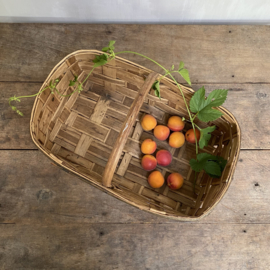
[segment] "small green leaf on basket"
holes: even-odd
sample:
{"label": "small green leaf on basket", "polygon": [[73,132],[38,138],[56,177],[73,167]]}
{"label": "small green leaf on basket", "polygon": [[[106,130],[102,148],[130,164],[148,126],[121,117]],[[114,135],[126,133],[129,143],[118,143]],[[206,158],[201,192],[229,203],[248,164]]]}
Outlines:
{"label": "small green leaf on basket", "polygon": [[74,86],[77,81],[78,77],[78,76],[75,75],[74,78],[74,80],[70,80],[69,86]]}
{"label": "small green leaf on basket", "polygon": [[94,60],[93,58],[93,62],[96,64],[94,64],[94,68],[101,66],[106,64],[108,60],[108,56],[107,54],[104,54],[100,55],[96,55]]}
{"label": "small green leaf on basket", "polygon": [[153,85],[152,84],[152,89],[156,90],[155,91],[155,95],[160,98],[161,98],[160,93],[160,82],[159,81],[155,81]]}
{"label": "small green leaf on basket", "polygon": [[196,172],[199,172],[203,170],[209,175],[212,177],[213,177],[217,178],[221,176],[224,169],[227,163],[228,162],[221,157],[216,156],[206,153],[202,153],[197,155],[197,160],[193,159],[190,160],[190,164],[192,169]]}
{"label": "small green leaf on basket", "polygon": [[84,90],[83,89],[82,83],[81,82],[78,86],[78,88],[77,88],[79,93]]}
{"label": "small green leaf on basket", "polygon": [[200,129],[200,136],[199,145],[202,150],[205,146],[207,146],[209,141],[211,137],[211,134],[210,133],[214,131],[216,128],[216,126],[210,126],[212,127],[208,127],[204,129]]}
{"label": "small green leaf on basket", "polygon": [[174,65],[172,65],[171,70],[174,70]]}
{"label": "small green leaf on basket", "polygon": [[183,68],[184,69],[180,69],[179,72],[179,73],[190,86],[191,84],[191,83],[188,70]]}

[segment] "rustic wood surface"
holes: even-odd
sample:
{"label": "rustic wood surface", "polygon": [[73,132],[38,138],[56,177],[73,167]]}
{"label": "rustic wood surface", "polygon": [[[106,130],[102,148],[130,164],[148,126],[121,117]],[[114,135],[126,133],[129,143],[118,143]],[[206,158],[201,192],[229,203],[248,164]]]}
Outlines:
{"label": "rustic wood surface", "polygon": [[[268,269],[270,262],[268,254],[270,227],[270,215],[269,208],[270,200],[269,163],[270,157],[269,128],[269,89],[270,77],[268,76],[270,51],[268,44],[270,39],[270,26],[188,26],[158,25],[77,25],[55,24],[0,24],[0,31],[0,150],[0,269],[184,269]],[[106,45],[111,38],[117,40],[117,50],[135,50],[151,57],[168,67],[173,63],[183,60],[190,72],[194,90],[204,85],[208,91],[218,88],[228,88],[229,92],[225,107],[233,113],[239,122],[242,132],[242,140],[240,157],[232,183],[226,195],[210,215],[198,222],[182,223],[155,216],[141,211],[113,198],[53,165],[32,143],[29,133],[29,122],[33,99],[22,100],[18,106],[24,113],[25,117],[19,117],[8,108],[7,99],[13,95],[33,94],[38,90],[50,71],[64,56],[78,49],[99,49]],[[159,70],[150,63],[132,54],[124,57],[159,72]]]}

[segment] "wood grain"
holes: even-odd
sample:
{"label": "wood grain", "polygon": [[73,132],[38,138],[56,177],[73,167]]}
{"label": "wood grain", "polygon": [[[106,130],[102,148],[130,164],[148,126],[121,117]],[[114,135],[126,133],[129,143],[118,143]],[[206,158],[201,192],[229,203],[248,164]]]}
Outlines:
{"label": "wood grain", "polygon": [[[270,38],[269,26],[235,26],[137,25],[79,25],[57,24],[0,24],[0,91],[1,95],[0,104],[1,117],[0,130],[0,269],[126,269],[180,269],[239,270],[268,269],[270,263],[268,253],[270,228],[269,199],[270,186],[269,181],[270,176],[269,169],[270,151],[257,149],[269,149],[269,87],[270,79],[268,75],[270,50],[268,45]],[[29,133],[29,120],[34,99],[25,99],[16,105],[26,115],[22,118],[10,110],[7,101],[9,97],[36,93],[55,64],[68,54],[79,49],[102,49],[111,40],[116,40],[116,50],[133,50],[151,57],[167,67],[174,63],[176,67],[181,59],[190,72],[195,91],[204,84],[207,91],[219,88],[229,88],[229,94],[225,106],[236,116],[242,131],[242,149],[233,181],[226,195],[210,215],[195,223],[180,223],[143,212],[108,195],[52,165],[49,160],[38,151],[32,142]],[[123,57],[160,73],[155,65],[135,55],[122,55]],[[112,147],[119,133],[112,129],[105,142]],[[95,93],[100,93],[101,89],[95,88],[85,96],[94,100]],[[106,161],[100,159],[100,165],[96,165],[95,171],[103,170]],[[130,106],[134,97],[124,100],[124,105]],[[60,118],[65,122],[68,115],[64,110]],[[24,151],[11,150],[7,151],[2,149],[24,149]],[[84,109],[82,103],[74,109]],[[113,99],[118,101],[118,96],[114,94]],[[91,166],[91,160],[86,165]]]}
{"label": "wood grain", "polygon": [[[107,45],[109,40],[116,40],[116,51],[129,50],[144,54],[168,68],[173,64],[177,67],[180,60],[185,63],[190,72],[192,82],[225,83],[270,82],[268,74],[270,63],[266,61],[270,56],[270,49],[268,45],[270,41],[270,26],[232,25],[221,25],[215,26],[205,25],[122,25],[82,24],[78,25],[74,24],[1,24],[0,33],[1,38],[0,43],[1,48],[0,63],[0,75],[1,81],[27,81],[42,82],[59,60],[71,52],[82,49],[100,49]],[[123,55],[123,57],[156,71],[161,72],[155,65],[140,57],[132,55]]]}
{"label": "wood grain", "polygon": [[[2,150],[0,158],[0,185],[1,189],[0,196],[0,223],[35,224],[59,225],[68,223],[77,224],[88,224],[104,222],[109,223],[138,223],[142,222],[159,223],[172,223],[176,222],[149,214],[128,205],[102,192],[81,180],[77,177],[66,173],[55,166],[39,151],[6,151]],[[245,224],[270,224],[270,214],[268,210],[270,202],[269,194],[270,190],[270,174],[268,167],[270,156],[270,151],[241,151],[240,159],[231,185],[227,193],[211,214],[203,219],[198,223],[211,224],[226,224],[230,223]]]}
{"label": "wood grain", "polygon": [[[228,97],[224,105],[236,118],[242,131],[241,149],[270,149],[270,143],[267,138],[270,133],[270,126],[266,124],[268,121],[268,116],[270,113],[270,97],[269,93],[270,89],[270,84],[194,84],[193,87],[195,91],[203,85],[205,86],[207,92],[216,89],[229,89]],[[23,99],[15,105],[24,113],[24,117],[21,117],[12,111],[11,110],[8,105],[8,99],[10,96],[17,95],[34,94],[39,88],[41,84],[33,83],[22,83],[0,83],[1,100],[0,101],[1,116],[0,127],[0,149],[37,149],[30,138],[29,129],[30,114],[34,100],[33,98]]]}
{"label": "wood grain", "polygon": [[183,223],[167,224],[108,224],[100,223],[89,226],[69,224],[58,226],[42,226],[14,225],[0,225],[0,258],[0,268],[5,269],[71,269],[110,270],[117,269],[134,270],[138,269],[159,270],[165,269],[176,270],[182,269],[203,270],[215,270],[219,269],[226,270],[243,270],[268,269],[270,259],[268,252],[270,228],[269,224],[254,225],[250,224],[194,224],[190,227]]}

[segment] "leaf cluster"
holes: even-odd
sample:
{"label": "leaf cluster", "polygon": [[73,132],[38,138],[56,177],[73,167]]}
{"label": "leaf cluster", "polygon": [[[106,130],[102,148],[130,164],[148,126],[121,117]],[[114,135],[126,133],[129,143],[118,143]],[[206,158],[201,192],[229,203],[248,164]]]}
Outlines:
{"label": "leaf cluster", "polygon": [[53,82],[52,79],[49,84],[49,88],[50,88],[52,94],[54,94],[54,89],[56,89],[56,86],[60,80],[58,77],[57,80],[56,78]]}
{"label": "leaf cluster", "polygon": [[10,105],[12,110],[16,112],[18,115],[23,116],[23,113],[19,110],[18,110],[16,106],[12,106],[11,107],[10,102],[15,101],[16,102],[20,102],[20,99],[14,95],[14,96],[9,98],[9,105]]}
{"label": "leaf cluster", "polygon": [[222,112],[219,111],[215,109],[213,109],[213,107],[217,107],[222,105],[225,101],[227,97],[228,90],[221,89],[217,89],[212,91],[206,99],[205,96],[205,88],[203,87],[196,91],[195,93],[192,97],[190,101],[190,108],[191,112],[195,113],[199,120],[206,122],[213,121],[217,119],[222,116]]}
{"label": "leaf cluster", "polygon": [[73,80],[70,80],[69,86],[74,86],[78,80],[78,76],[75,75]]}
{"label": "leaf cluster", "polygon": [[223,171],[227,163],[227,160],[223,159],[222,157],[216,156],[206,153],[202,153],[197,155],[197,160],[193,159],[190,160],[190,163],[191,167],[195,172],[199,172],[203,170],[211,177],[217,178],[221,177]]}

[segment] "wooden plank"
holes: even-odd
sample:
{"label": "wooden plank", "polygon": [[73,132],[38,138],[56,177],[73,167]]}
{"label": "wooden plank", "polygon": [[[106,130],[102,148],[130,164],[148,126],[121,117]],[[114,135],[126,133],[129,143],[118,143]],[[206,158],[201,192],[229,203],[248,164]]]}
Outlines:
{"label": "wooden plank", "polygon": [[[132,25],[72,24],[1,24],[0,34],[1,38],[0,77],[2,81],[44,81],[51,70],[61,59],[71,52],[82,49],[100,49],[107,45],[109,40],[116,40],[116,51],[129,50],[144,54],[158,62],[167,68],[173,64],[178,65],[180,60],[184,62],[189,70],[193,82],[225,83],[264,82],[270,82],[268,74],[270,63],[266,61],[270,56],[270,48],[264,45],[270,43],[270,26],[248,25],[145,25]],[[126,58],[155,71],[161,71],[156,65],[138,56],[130,54],[124,54],[120,56]],[[68,32],[69,38],[65,38]]]}
{"label": "wooden plank", "polygon": [[[260,225],[220,224],[193,224],[191,227],[189,223],[162,224],[109,224],[105,223],[88,225],[87,224],[72,224],[55,225],[47,226],[43,224],[35,227],[27,225],[1,225],[0,236],[2,240],[0,244],[0,251],[1,257],[0,268],[5,269],[78,269],[101,270],[123,269],[127,270],[142,269],[156,270],[165,269],[175,270],[182,269],[200,270],[205,269],[209,270],[226,269],[243,270],[268,269],[270,262],[268,251],[270,228],[269,224]],[[42,204],[42,197],[47,197],[46,193],[38,194]]]}
{"label": "wooden plank", "polygon": [[[115,223],[119,222],[128,223],[136,222],[163,223],[171,223],[178,222],[146,213],[116,199],[82,181],[75,176],[66,173],[55,166],[51,166],[51,161],[38,151],[8,151],[2,150],[0,157],[0,182],[1,190],[0,195],[1,211],[0,222],[5,223],[28,224],[37,224],[89,223],[102,222]],[[270,188],[270,172],[268,168],[270,156],[270,151],[245,151],[240,152],[240,161],[237,166],[233,181],[224,197],[211,214],[204,218],[199,223],[247,224],[251,223],[270,224],[270,212],[268,211],[270,202],[269,192]],[[106,162],[87,153],[86,159],[92,162],[99,162],[104,167]],[[41,200],[35,196],[42,192],[53,195],[49,198]]]}
{"label": "wooden plank", "polygon": [[10,97],[16,95],[17,97],[23,95],[30,95],[34,94],[39,91],[42,83],[0,83],[0,91],[1,95],[0,102],[0,115],[1,119],[0,124],[0,149],[35,149],[36,147],[32,141],[29,131],[30,116],[34,101],[34,98],[22,99],[20,103],[12,103],[12,105],[16,105],[19,110],[23,112],[24,116],[22,117],[17,114],[9,108],[8,99]]}
{"label": "wooden plank", "polygon": [[[270,112],[269,84],[204,84],[207,91],[213,90],[218,88],[229,89],[229,94],[224,106],[235,116],[240,125],[242,131],[241,148],[244,149],[270,149],[270,142],[266,139],[257,139],[259,137],[266,138],[270,132],[270,126],[265,124],[268,122],[268,116]],[[0,149],[32,149],[36,148],[31,140],[29,132],[29,123],[30,115],[34,99],[22,99],[21,102],[15,105],[24,113],[24,117],[21,117],[12,111],[8,105],[8,98],[13,95],[20,96],[18,95],[33,94],[40,89],[40,84],[32,83],[0,83],[0,91],[2,94],[2,98],[0,101],[1,110],[0,133]],[[196,90],[203,85],[192,85]],[[121,122],[118,123],[118,130],[121,126]],[[123,122],[124,116],[120,118]]]}

